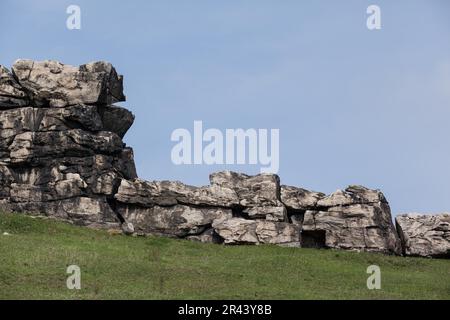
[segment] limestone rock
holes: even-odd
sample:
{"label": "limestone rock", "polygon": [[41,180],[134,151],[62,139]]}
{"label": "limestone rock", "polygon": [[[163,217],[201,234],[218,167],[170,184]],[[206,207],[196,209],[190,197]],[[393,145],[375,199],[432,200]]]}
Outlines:
{"label": "limestone rock", "polygon": [[110,105],[111,103],[124,100],[122,78],[109,63],[97,62],[77,67],[68,66],[54,61],[35,62],[27,60],[18,60],[13,67],[13,74],[0,65],[0,206],[5,210],[45,215],[88,226],[120,229],[120,226],[131,232],[131,224],[124,220],[117,211],[114,195],[119,187],[121,179],[133,179],[137,178],[132,149],[125,146],[121,139],[132,123],[134,118],[130,112],[123,108]]}
{"label": "limestone rock", "polygon": [[295,225],[287,223],[262,220],[248,220],[240,218],[230,218],[228,219],[218,219],[213,222],[212,226],[219,236],[223,238],[225,244],[273,244],[299,246],[300,244],[300,234],[298,229]]}
{"label": "limestone rock", "polygon": [[155,205],[164,206],[169,206],[178,204],[182,204],[198,206],[214,206],[228,208],[232,208],[240,203],[236,195],[232,190],[225,188],[221,188],[217,186],[205,187],[195,187],[187,185],[177,181],[145,181],[140,179],[136,179],[132,181],[122,180],[115,197],[119,202],[133,204],[148,207]]}
{"label": "limestone rock", "polygon": [[342,206],[361,203],[369,204],[372,203],[385,203],[387,202],[384,196],[381,192],[377,190],[373,190],[366,188],[362,186],[357,186],[353,185],[348,187],[345,191],[339,190],[326,197],[321,199],[317,202],[317,206],[322,207],[327,207]]}
{"label": "limestone rock", "polygon": [[134,116],[131,112],[124,108],[117,106],[108,106],[104,107],[99,107],[99,114],[100,114],[103,126],[102,125],[102,130],[108,131],[116,133],[119,137],[123,138],[125,134],[132,125],[134,121]]}
{"label": "limestone rock", "polygon": [[261,174],[253,176],[227,171],[212,173],[210,179],[211,186],[213,186],[234,191],[236,194],[243,212],[247,214],[251,218],[264,218],[275,221],[286,221],[286,208],[280,200],[280,181],[278,176],[273,174]]}
{"label": "limestone rock", "polygon": [[435,257],[449,257],[450,219],[448,215],[424,216],[399,216],[396,220],[400,239],[394,227],[388,202],[380,191],[358,186],[351,186],[328,195],[291,186],[280,186],[279,176],[271,174],[248,175],[227,171],[210,174],[210,185],[201,187],[190,186],[177,181],[146,181],[138,179],[132,150],[123,143],[122,139],[133,123],[134,115],[126,109],[112,104],[125,100],[122,78],[110,63],[99,61],[75,67],[54,61],[17,60],[11,71],[0,65],[0,209],[9,211],[43,215],[90,227],[114,229],[116,233],[133,234],[154,234],[206,242],[232,244],[273,244],[300,247],[330,248],[412,255]]}
{"label": "limestone rock", "polygon": [[146,208],[133,206],[119,205],[118,211],[127,222],[133,224],[136,233],[141,234],[148,234],[184,237],[191,235],[198,235],[202,233],[211,226],[214,220],[219,219],[229,218],[233,215],[230,209],[218,208],[208,208],[194,207],[182,205],[176,205],[168,207],[155,206]]}
{"label": "limestone rock", "polygon": [[291,186],[281,185],[281,200],[286,207],[291,210],[306,210],[315,208],[317,206],[317,202],[322,199],[325,198],[325,194]]}
{"label": "limestone rock", "polygon": [[38,201],[16,202],[9,202],[7,206],[1,205],[0,207],[5,208],[12,212],[25,213],[35,215],[43,215],[72,222],[74,224],[96,228],[111,228],[120,229],[120,224],[117,220],[117,216],[108,203],[107,198],[81,197],[75,197],[53,201]]}
{"label": "limestone rock", "polygon": [[450,258],[450,214],[429,215],[409,214],[396,216],[396,223],[403,246],[403,254],[410,256],[439,257],[444,258]]}
{"label": "limestone rock", "polygon": [[69,105],[80,104],[110,104],[120,101],[124,101],[122,77],[118,75],[110,63],[102,62],[95,62],[77,67],[66,65],[56,61],[45,61],[19,60],[13,64],[13,72],[21,86],[29,92],[35,106],[63,107]]}
{"label": "limestone rock", "polygon": [[34,163],[42,163],[42,161],[48,161],[48,158],[78,156],[87,156],[97,154],[112,154],[120,152],[123,147],[123,142],[115,133],[102,131],[93,134],[80,129],[72,129],[64,131],[26,132],[16,135],[8,148],[9,152],[9,161],[16,164],[25,162]]}
{"label": "limestone rock", "polygon": [[28,105],[28,98],[26,93],[23,89],[17,82],[12,75],[8,69],[1,65],[0,66],[0,110],[3,109],[19,107],[23,107]]}
{"label": "limestone rock", "polygon": [[302,240],[305,246],[309,245],[323,247],[336,248],[360,251],[365,251],[401,254],[401,244],[393,224],[389,206],[382,193],[377,190],[372,190],[358,186],[351,186],[344,191],[340,190],[318,201],[318,210],[306,210],[302,223]]}

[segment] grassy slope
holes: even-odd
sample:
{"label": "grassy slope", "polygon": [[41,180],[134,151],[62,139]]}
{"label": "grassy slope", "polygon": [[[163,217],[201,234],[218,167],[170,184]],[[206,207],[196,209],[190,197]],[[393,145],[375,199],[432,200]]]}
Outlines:
{"label": "grassy slope", "polygon": [[[324,250],[289,248],[270,246],[227,246],[204,244],[164,238],[141,238],[120,236],[49,220],[35,219],[21,215],[0,214],[0,299],[80,299],[309,299],[390,299],[450,299],[450,261],[386,256],[375,254]],[[66,286],[66,267],[72,264],[80,265],[82,272],[82,290],[68,290]],[[366,267],[372,264],[380,265],[382,273],[382,290],[368,290],[366,286]],[[5,231],[12,235],[2,235]]]}

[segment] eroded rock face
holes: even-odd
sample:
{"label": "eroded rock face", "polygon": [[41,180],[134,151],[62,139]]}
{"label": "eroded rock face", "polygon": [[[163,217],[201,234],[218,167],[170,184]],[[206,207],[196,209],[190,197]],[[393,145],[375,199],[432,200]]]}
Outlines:
{"label": "eroded rock face", "polygon": [[239,205],[239,200],[233,190],[216,186],[201,187],[197,187],[186,185],[178,181],[145,181],[140,179],[136,179],[132,181],[122,180],[117,193],[115,197],[119,202],[127,204],[139,205],[145,207],[150,207],[154,205],[167,206],[182,204],[196,206],[204,206],[233,208]]}
{"label": "eroded rock face", "polygon": [[392,218],[389,206],[383,194],[377,190],[372,190],[359,186],[351,186],[344,190],[339,190],[332,194],[317,201],[317,209],[305,211],[302,227],[305,235],[302,240],[306,243],[316,240],[321,242],[316,245],[332,248],[401,254],[401,245],[394,226],[393,227]]}
{"label": "eroded rock face", "polygon": [[22,87],[21,87],[8,69],[1,65],[0,66],[0,109],[6,109],[10,108],[23,107],[28,105],[28,98],[26,93]]}
{"label": "eroded rock face", "polygon": [[407,216],[397,218],[400,240],[393,225],[389,205],[382,192],[358,186],[352,186],[329,195],[291,186],[280,186],[279,176],[271,174],[248,175],[227,171],[210,174],[210,185],[201,187],[190,186],[178,181],[146,181],[138,179],[131,149],[122,140],[135,118],[127,109],[111,104],[124,100],[122,78],[110,63],[95,62],[79,66],[65,65],[56,61],[17,60],[11,71],[0,65],[0,209],[11,211],[45,215],[96,228],[116,228],[126,234],[154,234],[206,242],[232,244],[271,244],[300,247],[330,248],[389,253],[438,257],[449,256],[449,215],[415,217]]}
{"label": "eroded rock face", "polygon": [[25,60],[19,60],[13,65],[13,73],[0,66],[0,132],[0,205],[4,210],[42,214],[71,221],[78,224],[97,227],[119,227],[124,222],[115,209],[114,197],[122,179],[133,179],[137,177],[134,163],[132,150],[126,146],[121,139],[135,118],[130,112],[119,107],[107,105],[112,102],[125,100],[122,91],[122,79],[110,64],[101,62],[75,67],[65,65],[54,61],[36,62]]}
{"label": "eroded rock face", "polygon": [[17,60],[14,64],[12,70],[18,82],[29,94],[35,106],[39,106],[62,107],[77,104],[104,104],[106,105],[125,100],[123,93],[122,75],[120,77],[110,63],[102,62],[95,62],[77,67],[66,65],[56,61],[45,61]]}
{"label": "eroded rock face", "polygon": [[156,206],[145,208],[138,208],[133,206],[119,205],[119,212],[126,221],[134,226],[135,233],[144,234],[153,234],[177,237],[198,236],[203,234],[203,232],[210,228],[214,220],[220,220],[233,217],[230,209],[218,208],[203,208],[181,205],[177,205],[166,207],[156,205]]}
{"label": "eroded rock face", "polygon": [[319,200],[323,199],[326,195],[322,193],[318,192],[311,191],[297,187],[282,185],[281,188],[281,200],[286,206],[288,208],[293,211],[302,211],[316,208]]}
{"label": "eroded rock face", "polygon": [[437,257],[446,258],[450,258],[450,213],[445,214],[429,215],[410,214],[400,215],[396,217],[396,224],[403,246],[403,251],[405,255],[412,256]]}
{"label": "eroded rock face", "polygon": [[280,180],[278,176],[273,174],[261,174],[254,176],[250,176],[229,171],[222,171],[210,175],[210,180],[211,186],[222,189],[232,190],[237,196],[242,213],[247,214],[249,218],[258,219],[265,219],[273,221],[287,221],[287,212],[285,206],[280,200]]}
{"label": "eroded rock face", "polygon": [[282,222],[278,222],[263,220],[249,220],[241,218],[231,218],[227,219],[218,219],[213,222],[212,226],[219,236],[221,236],[226,244],[272,244],[292,246],[300,246],[300,233],[298,227],[292,224]]}

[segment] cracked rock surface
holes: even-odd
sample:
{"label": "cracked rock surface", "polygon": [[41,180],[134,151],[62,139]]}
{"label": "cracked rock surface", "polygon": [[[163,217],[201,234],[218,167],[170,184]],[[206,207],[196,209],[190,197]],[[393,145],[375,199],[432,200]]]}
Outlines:
{"label": "cracked rock surface", "polygon": [[77,224],[95,227],[119,228],[123,221],[116,211],[114,197],[122,179],[137,179],[132,149],[123,144],[122,138],[133,122],[134,117],[128,110],[110,104],[125,99],[122,90],[122,77],[118,75],[110,63],[96,62],[77,67],[62,64],[55,61],[38,62],[27,60],[17,60],[14,65],[11,73],[6,67],[0,66],[0,203],[4,210],[36,214],[41,214],[71,221]]}
{"label": "cracked rock surface", "polygon": [[272,174],[249,175],[227,171],[210,174],[210,185],[199,187],[187,185],[178,181],[146,181],[138,178],[131,149],[122,140],[134,121],[134,115],[126,109],[113,104],[125,100],[123,92],[123,79],[110,63],[100,61],[78,66],[66,65],[56,61],[17,60],[11,70],[0,65],[0,208],[5,211],[44,215],[95,228],[116,228],[127,234],[147,235],[153,234],[205,242],[231,244],[272,244],[297,247],[328,248],[436,257],[448,257],[450,236],[448,215],[426,216],[400,216],[395,219],[400,236],[393,224],[389,205],[382,192],[359,186],[351,186],[328,195],[293,186],[281,185],[279,176]]}
{"label": "cracked rock surface", "polygon": [[450,213],[445,214],[431,215],[410,214],[400,215],[396,217],[396,223],[402,243],[404,254],[415,256],[450,258]]}

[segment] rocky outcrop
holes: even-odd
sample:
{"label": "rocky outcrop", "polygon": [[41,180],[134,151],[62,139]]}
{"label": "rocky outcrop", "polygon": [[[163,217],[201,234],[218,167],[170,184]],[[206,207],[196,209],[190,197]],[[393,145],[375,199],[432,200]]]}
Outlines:
{"label": "rocky outcrop", "polygon": [[390,208],[383,194],[377,190],[372,190],[359,186],[351,186],[343,191],[339,190],[328,196],[318,200],[315,209],[310,209],[305,212],[302,227],[303,233],[315,236],[321,233],[325,235],[325,247],[345,249],[351,249],[399,254],[401,251],[401,245],[392,222]]}
{"label": "rocky outcrop", "polygon": [[272,244],[297,247],[328,248],[427,256],[447,256],[449,246],[448,216],[413,218],[397,218],[401,242],[394,227],[388,202],[380,191],[358,186],[351,186],[328,195],[296,187],[280,185],[279,176],[271,174],[248,175],[227,171],[210,174],[210,185],[201,187],[190,186],[177,181],[144,181],[137,177],[132,150],[122,140],[134,120],[133,114],[125,108],[112,104],[125,100],[122,78],[110,63],[95,62],[76,67],[53,61],[18,60],[12,67],[12,72],[0,65],[0,206],[3,210],[45,215],[92,227],[121,229],[125,234],[146,235],[161,235],[205,242],[232,244]]}
{"label": "rocky outcrop", "polygon": [[0,201],[5,210],[43,214],[72,221],[78,224],[99,227],[119,227],[123,219],[116,213],[114,197],[122,179],[133,179],[137,177],[131,148],[125,146],[121,138],[132,124],[134,117],[129,111],[109,103],[125,100],[122,91],[122,77],[118,76],[111,64],[103,62],[93,63],[78,67],[67,66],[53,61],[36,62],[25,60],[19,60],[14,64],[12,73],[4,67],[0,67],[0,163]]}
{"label": "rocky outcrop", "polygon": [[450,258],[450,214],[426,215],[410,214],[396,216],[396,224],[402,243],[403,251],[404,255],[417,256]]}
{"label": "rocky outcrop", "polygon": [[120,215],[135,226],[137,231],[144,233],[166,234],[179,236],[198,235],[210,228],[225,244],[276,244],[302,247],[318,247],[381,252],[399,254],[401,250],[400,243],[393,225],[389,205],[381,192],[353,185],[344,191],[338,191],[328,196],[324,194],[288,186],[280,186],[279,176],[269,174],[263,174],[252,176],[226,171],[210,174],[210,186],[202,187],[187,186],[179,182],[162,181],[122,180],[115,197]]}
{"label": "rocky outcrop", "polygon": [[125,97],[123,94],[122,76],[119,76],[111,64],[104,62],[94,62],[77,67],[66,65],[56,61],[45,61],[17,60],[12,69],[15,77],[21,86],[27,93],[35,106],[61,107],[78,104],[96,104],[109,105],[116,102],[125,101]]}

